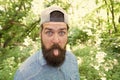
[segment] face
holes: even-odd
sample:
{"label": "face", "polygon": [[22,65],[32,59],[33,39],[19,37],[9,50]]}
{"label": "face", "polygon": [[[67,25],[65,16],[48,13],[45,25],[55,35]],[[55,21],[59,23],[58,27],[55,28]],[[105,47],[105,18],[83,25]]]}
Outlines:
{"label": "face", "polygon": [[49,23],[44,23],[43,25],[43,29],[41,35],[42,41],[43,39],[43,43],[48,50],[53,44],[60,44],[58,45],[62,48],[64,48],[67,42],[67,25],[63,22],[47,22]]}
{"label": "face", "polygon": [[56,67],[59,66],[64,62],[66,49],[67,39],[68,32],[67,27],[67,25],[63,22],[48,22],[43,24],[43,28],[41,32],[41,38],[43,55],[49,65]]}

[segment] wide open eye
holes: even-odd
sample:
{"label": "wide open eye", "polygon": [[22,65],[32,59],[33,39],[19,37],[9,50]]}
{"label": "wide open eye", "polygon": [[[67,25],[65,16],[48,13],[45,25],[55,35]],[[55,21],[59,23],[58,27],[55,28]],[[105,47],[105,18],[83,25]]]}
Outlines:
{"label": "wide open eye", "polygon": [[59,36],[63,36],[67,33],[64,31],[60,31],[59,34]]}
{"label": "wide open eye", "polygon": [[44,33],[48,36],[52,36],[53,34],[53,32],[51,31],[47,31]]}

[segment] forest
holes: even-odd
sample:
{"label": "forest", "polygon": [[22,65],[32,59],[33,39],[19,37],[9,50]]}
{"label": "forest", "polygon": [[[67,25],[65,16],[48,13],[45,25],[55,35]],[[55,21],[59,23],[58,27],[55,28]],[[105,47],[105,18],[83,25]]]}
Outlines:
{"label": "forest", "polygon": [[40,15],[41,11],[48,7],[52,5],[56,5],[60,6],[68,13],[69,17],[69,26],[70,26],[68,38],[67,50],[68,50],[72,51],[75,55],[78,61],[77,61],[79,66],[80,80],[120,80],[120,0],[0,0],[0,80],[13,80],[15,72],[21,64],[23,62],[30,56],[36,52],[37,51],[41,49],[41,44],[39,35],[40,27]]}

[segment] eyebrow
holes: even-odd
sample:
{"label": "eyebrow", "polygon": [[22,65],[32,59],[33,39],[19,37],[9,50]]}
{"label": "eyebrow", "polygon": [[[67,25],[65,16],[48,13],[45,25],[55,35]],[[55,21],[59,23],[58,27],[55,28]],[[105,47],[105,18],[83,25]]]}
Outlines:
{"label": "eyebrow", "polygon": [[62,28],[59,30],[67,30],[67,28]]}
{"label": "eyebrow", "polygon": [[50,28],[45,28],[45,30],[53,30]]}

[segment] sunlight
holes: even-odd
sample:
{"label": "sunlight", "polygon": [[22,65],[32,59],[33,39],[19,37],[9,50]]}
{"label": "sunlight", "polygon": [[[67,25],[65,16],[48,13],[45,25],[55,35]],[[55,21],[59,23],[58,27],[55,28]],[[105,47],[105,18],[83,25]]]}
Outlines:
{"label": "sunlight", "polygon": [[104,52],[97,52],[96,57],[97,61],[99,64],[105,61],[104,59],[107,54]]}
{"label": "sunlight", "polygon": [[40,14],[43,9],[43,1],[45,0],[33,0],[32,3],[32,8],[31,9],[35,15],[40,15]]}

